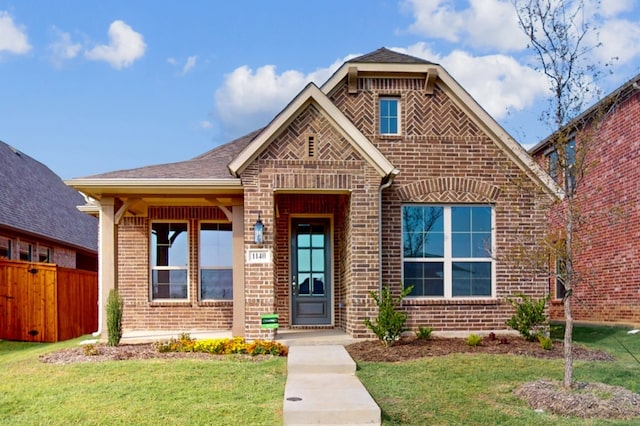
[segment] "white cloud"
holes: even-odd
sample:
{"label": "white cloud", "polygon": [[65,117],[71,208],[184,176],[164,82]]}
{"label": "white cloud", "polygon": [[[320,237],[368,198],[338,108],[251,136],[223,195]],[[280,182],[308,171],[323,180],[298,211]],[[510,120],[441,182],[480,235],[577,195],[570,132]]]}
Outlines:
{"label": "white cloud", "polygon": [[76,57],[82,48],[81,44],[72,42],[70,34],[62,31],[54,26],[53,30],[57,36],[57,40],[49,45],[49,49],[52,55],[51,59],[56,66],[60,66],[64,60],[72,59]]}
{"label": "white cloud", "polygon": [[26,32],[26,29],[22,26],[17,26],[14,22],[12,17],[7,11],[0,11],[0,54],[4,51],[15,54],[25,54],[31,49]]}
{"label": "white cloud", "polygon": [[171,64],[169,65],[174,65],[174,66],[178,64],[178,61],[174,58],[173,57],[169,57],[168,59],[167,57],[167,63]]}
{"label": "white cloud", "polygon": [[203,129],[212,129],[214,126],[212,122],[208,120],[203,120],[199,122],[199,126]]}
{"label": "white cloud", "polygon": [[140,58],[144,55],[146,48],[143,36],[139,33],[135,32],[131,27],[121,20],[116,20],[110,25],[108,33],[109,37],[109,45],[100,45],[90,50],[85,52],[85,57],[91,60],[104,61],[108,63],[113,67],[117,69],[130,66],[136,60]]}
{"label": "white cloud", "polygon": [[508,51],[517,51],[525,49],[528,41],[519,28],[514,7],[509,0],[468,0],[465,9],[456,9],[457,2],[453,0],[406,0],[406,4],[414,15],[415,22],[409,26],[409,31],[421,35],[467,45],[478,48],[496,48]]}
{"label": "white cloud", "polygon": [[599,33],[599,41],[603,44],[595,52],[596,56],[601,62],[606,63],[610,62],[612,58],[617,57],[616,64],[625,64],[636,58],[640,55],[640,22],[633,22],[622,19],[612,19],[605,22],[601,27]]}
{"label": "white cloud", "polygon": [[521,64],[513,57],[499,54],[482,56],[474,56],[467,52],[455,50],[447,55],[443,56],[435,52],[425,43],[421,42],[406,48],[392,48],[394,50],[441,64],[484,109],[496,119],[502,119],[511,111],[519,111],[523,110],[548,94],[548,83],[543,75],[531,68]]}
{"label": "white cloud", "polygon": [[215,92],[214,103],[215,115],[227,133],[232,135],[253,130],[268,123],[306,84],[312,81],[319,85],[325,82],[338,67],[353,56],[348,56],[325,68],[320,68],[308,74],[295,70],[288,70],[278,75],[275,65],[265,65],[254,70],[247,66],[242,66],[236,69],[226,76],[222,87]]}
{"label": "white cloud", "polygon": [[183,68],[182,69],[182,75],[186,74],[193,69],[196,65],[197,60],[197,56],[189,56]]}

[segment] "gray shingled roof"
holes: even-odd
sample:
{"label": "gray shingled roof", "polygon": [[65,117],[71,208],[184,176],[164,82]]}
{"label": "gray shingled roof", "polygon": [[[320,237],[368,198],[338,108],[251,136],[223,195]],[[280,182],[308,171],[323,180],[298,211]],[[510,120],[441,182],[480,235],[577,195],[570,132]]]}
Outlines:
{"label": "gray shingled roof", "polygon": [[259,129],[235,140],[222,145],[189,160],[173,163],[154,165],[132,169],[116,171],[85,177],[91,179],[168,179],[174,178],[191,179],[217,179],[234,178],[230,173],[227,166],[236,155],[249,144],[252,139],[263,129]]}
{"label": "gray shingled roof", "polygon": [[46,166],[0,140],[0,225],[32,234],[61,243],[97,252],[98,226],[97,219],[79,211],[76,206],[85,204],[84,198],[80,193],[64,184],[62,180]]}
{"label": "gray shingled roof", "polygon": [[359,63],[391,63],[414,64],[432,64],[434,63],[420,58],[396,52],[383,47],[373,52],[348,60],[348,62]]}

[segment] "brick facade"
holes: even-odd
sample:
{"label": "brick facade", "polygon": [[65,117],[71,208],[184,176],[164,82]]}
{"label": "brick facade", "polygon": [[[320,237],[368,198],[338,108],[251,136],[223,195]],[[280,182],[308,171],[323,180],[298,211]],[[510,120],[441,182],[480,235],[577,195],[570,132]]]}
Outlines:
{"label": "brick facade", "polygon": [[[261,329],[261,314],[279,313],[280,327],[291,327],[291,222],[293,218],[327,218],[331,224],[331,323],[320,327],[336,327],[355,337],[372,337],[363,320],[377,316],[377,308],[369,294],[388,284],[396,295],[402,290],[402,205],[411,203],[452,204],[487,204],[493,206],[495,218],[495,282],[492,297],[461,299],[410,298],[402,306],[409,315],[409,326],[428,325],[437,330],[479,331],[503,329],[512,309],[504,299],[519,292],[540,298],[549,290],[547,281],[530,273],[516,261],[524,249],[544,234],[546,213],[552,198],[521,159],[487,125],[486,120],[464,109],[443,84],[434,86],[430,72],[413,72],[378,78],[370,72],[341,80],[327,93],[309,88],[300,93],[312,93],[302,102],[297,98],[264,130],[230,155],[233,143],[219,150],[220,157],[235,159],[224,168],[241,181],[242,205],[234,204],[233,218],[244,217],[233,223],[234,233],[243,230],[234,249],[236,263],[241,244],[245,257],[251,249],[265,250],[272,256],[268,263],[243,262],[242,283],[234,283],[234,298],[240,288],[244,299],[204,303],[198,300],[198,228],[200,220],[229,220],[221,207],[203,207],[204,199],[216,204],[224,195],[191,194],[199,205],[177,205],[180,196],[170,195],[171,204],[163,206],[154,193],[147,211],[122,217],[117,229],[117,286],[125,301],[124,330],[184,330],[242,329],[246,338],[267,338],[271,333]],[[177,301],[151,301],[149,273],[150,226],[153,220],[172,220],[188,222],[190,251],[188,299]],[[396,136],[378,135],[378,99],[386,95],[400,99],[400,134]],[[253,226],[260,216],[265,229],[263,244],[254,244]],[[183,173],[191,167],[203,167],[205,157],[198,157],[195,162],[173,168]],[[237,158],[242,158],[242,166],[234,167]]]}
{"label": "brick facade", "polygon": [[[579,204],[580,213],[585,220],[578,230],[574,267],[580,277],[572,307],[573,320],[605,323],[640,324],[640,233],[640,170],[638,166],[640,159],[640,95],[635,91],[622,98],[594,131],[592,126],[576,138],[578,149],[586,149],[587,155],[584,177],[576,191],[576,199]],[[554,297],[550,312],[553,319],[564,320],[564,309],[560,300],[555,299],[555,284],[552,277],[550,284]],[[537,160],[546,165],[545,151],[537,152]],[[551,217],[557,216],[563,205],[556,205]]]}

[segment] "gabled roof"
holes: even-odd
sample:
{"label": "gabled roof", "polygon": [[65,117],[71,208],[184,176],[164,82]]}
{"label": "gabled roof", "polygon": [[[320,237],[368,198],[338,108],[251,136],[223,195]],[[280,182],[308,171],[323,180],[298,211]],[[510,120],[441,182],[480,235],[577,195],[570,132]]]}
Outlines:
{"label": "gabled roof", "polygon": [[77,191],[65,185],[61,179],[46,166],[5,143],[0,141],[0,227],[4,227],[69,246],[97,252],[98,224],[96,219],[78,211],[77,206],[85,203],[84,197]]}
{"label": "gabled roof", "polygon": [[555,197],[561,198],[565,195],[562,189],[532,158],[521,145],[512,138],[469,94],[442,66],[422,59],[381,48],[371,53],[347,61],[337,70],[321,88],[324,94],[330,95],[344,80],[360,74],[375,76],[391,76],[395,74],[413,74],[425,76],[425,94],[433,93],[434,86],[439,87],[474,123],[480,127],[513,162],[549,194]]}
{"label": "gabled roof", "polygon": [[370,53],[362,55],[347,61],[347,63],[383,63],[390,64],[388,63],[405,64],[432,64],[432,62],[419,58],[398,52],[382,47]]}
{"label": "gabled roof", "polygon": [[[595,104],[580,114],[572,120],[564,127],[560,131],[569,134],[580,129],[596,117],[602,118],[610,108],[618,105],[640,90],[640,74],[638,74],[612,92],[607,95]],[[529,150],[530,155],[534,155],[550,146],[558,133],[557,131],[547,137]]]}
{"label": "gabled roof", "polygon": [[381,177],[387,177],[397,174],[397,170],[380,152],[331,101],[315,84],[309,83],[287,106],[283,111],[274,118],[250,143],[228,166],[230,171],[233,175],[238,176],[269,144],[289,124],[310,104],[314,103],[332,124],[351,144],[378,172]]}

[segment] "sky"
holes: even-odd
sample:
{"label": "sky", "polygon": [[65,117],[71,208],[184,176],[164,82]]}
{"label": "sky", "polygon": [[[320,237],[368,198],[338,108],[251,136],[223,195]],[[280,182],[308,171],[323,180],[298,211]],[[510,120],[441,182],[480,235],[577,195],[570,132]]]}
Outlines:
{"label": "sky", "polygon": [[[0,139],[48,166],[63,179],[84,177],[105,172],[186,160],[266,125],[310,80],[321,86],[345,60],[385,47],[441,64],[517,141],[529,148],[553,130],[540,122],[540,114],[546,107],[550,90],[519,27],[510,0],[241,0],[227,1],[109,0],[0,0]],[[589,40],[593,63],[605,64],[616,58],[595,84],[605,95],[640,73],[640,4],[634,0],[604,0],[598,8],[593,0],[586,0],[585,15],[597,30]]]}

